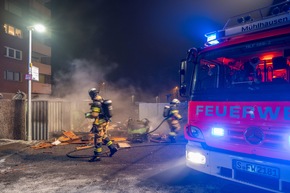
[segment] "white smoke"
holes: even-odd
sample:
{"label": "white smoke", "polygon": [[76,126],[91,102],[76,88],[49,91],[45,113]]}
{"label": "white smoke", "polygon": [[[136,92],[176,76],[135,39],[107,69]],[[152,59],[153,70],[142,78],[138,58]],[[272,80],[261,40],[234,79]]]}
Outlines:
{"label": "white smoke", "polygon": [[[138,118],[138,107],[135,102],[136,102],[136,93],[142,93],[141,89],[134,87],[126,78],[122,78],[116,83],[111,82],[106,80],[106,76],[116,68],[119,64],[109,62],[105,65],[101,65],[99,61],[91,61],[84,59],[75,59],[70,62],[68,70],[65,72],[59,71],[54,77],[54,85],[53,92],[55,97],[64,100],[68,101],[83,102],[84,106],[78,108],[89,110],[89,104],[91,100],[88,94],[89,89],[96,88],[100,91],[100,95],[105,99],[109,99],[113,101],[113,118],[112,118],[114,122],[125,122],[129,117]],[[124,85],[128,85],[125,88]]]}

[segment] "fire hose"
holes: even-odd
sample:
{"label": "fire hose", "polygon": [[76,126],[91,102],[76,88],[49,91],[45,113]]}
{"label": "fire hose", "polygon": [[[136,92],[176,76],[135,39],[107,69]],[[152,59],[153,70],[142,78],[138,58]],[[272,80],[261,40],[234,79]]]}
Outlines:
{"label": "fire hose", "polygon": [[[89,147],[77,149],[67,153],[67,157],[72,158],[90,158],[93,156],[91,155],[81,155],[73,156],[72,154],[79,151],[92,148],[95,146],[87,146]],[[170,117],[165,117],[167,118],[164,118],[156,128],[151,131],[145,133],[146,135],[152,133],[160,128],[160,126]],[[160,142],[165,143],[159,140],[150,139],[150,141],[157,143],[162,143]],[[102,153],[101,156],[105,156],[106,155],[108,156],[110,151],[106,151]],[[143,147],[141,146],[134,146],[137,147]],[[149,145],[143,145],[146,146],[151,146]],[[125,148],[120,148],[123,149],[127,149]]]}
{"label": "fire hose", "polygon": [[[89,149],[94,147],[90,147],[90,148],[81,149],[77,149],[69,152],[66,154],[67,157],[72,158],[91,158],[94,156],[90,155],[73,155],[74,153],[84,150]],[[156,143],[158,144],[153,144],[147,145],[149,144],[143,145],[139,145],[128,147],[122,148],[118,148],[118,151],[126,149],[146,147],[155,146],[165,145],[164,143]],[[99,156],[104,157],[108,157],[108,156],[110,152],[111,151],[106,151],[104,152]],[[166,145],[186,145],[183,143],[167,143]]]}
{"label": "fire hose", "polygon": [[148,134],[152,133],[158,129],[159,129],[159,128],[164,122],[165,121],[170,117],[167,117],[163,119],[160,123],[155,129],[151,131],[146,133],[147,134]]}

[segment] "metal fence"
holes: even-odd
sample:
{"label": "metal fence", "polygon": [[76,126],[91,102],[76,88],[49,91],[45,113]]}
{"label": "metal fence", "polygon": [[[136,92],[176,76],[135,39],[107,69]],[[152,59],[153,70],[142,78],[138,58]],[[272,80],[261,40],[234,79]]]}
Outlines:
{"label": "metal fence", "polygon": [[[63,131],[86,132],[90,131],[91,125],[92,124],[91,120],[85,119],[84,114],[85,112],[89,111],[88,101],[76,101],[54,100],[32,100],[32,140],[47,140],[52,138],[55,134],[59,134]],[[163,119],[163,109],[166,103],[139,103],[139,110],[138,112],[140,120],[144,118],[149,119],[153,128],[157,126]],[[184,118],[182,122],[186,122],[187,105],[180,104],[180,112]],[[116,113],[113,119],[118,120],[118,114],[124,116],[129,116],[129,112],[125,113],[122,110],[122,113]],[[164,128],[161,127],[158,131],[162,131],[167,132],[167,127],[164,123]],[[115,108],[115,112],[121,112],[120,109]]]}
{"label": "metal fence", "polygon": [[71,102],[61,101],[32,101],[32,140],[45,140],[50,139],[52,134],[60,132],[64,130],[71,130],[71,106],[72,106]]}

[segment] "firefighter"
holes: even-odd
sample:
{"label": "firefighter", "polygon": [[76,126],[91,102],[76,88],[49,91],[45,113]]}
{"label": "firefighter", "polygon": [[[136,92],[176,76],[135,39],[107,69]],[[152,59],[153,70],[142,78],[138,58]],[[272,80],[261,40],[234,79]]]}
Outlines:
{"label": "firefighter", "polygon": [[178,104],[181,102],[177,99],[173,99],[170,103],[170,105],[168,111],[167,121],[170,128],[170,132],[169,132],[168,136],[171,142],[174,143],[176,142],[176,137],[178,133],[181,128],[179,121],[183,118],[182,117],[179,113],[178,106]]}
{"label": "firefighter", "polygon": [[85,114],[85,117],[94,119],[93,125],[90,132],[94,134],[94,156],[88,161],[90,162],[97,161],[101,161],[100,156],[102,152],[102,144],[104,144],[109,148],[110,152],[110,157],[117,152],[117,149],[107,135],[107,129],[109,125],[110,119],[112,116],[112,112],[111,114],[112,108],[111,101],[109,100],[104,100],[99,94],[99,90],[98,92],[96,88],[93,88],[89,90],[89,95],[93,101],[94,102],[90,103],[91,108],[91,112]]}

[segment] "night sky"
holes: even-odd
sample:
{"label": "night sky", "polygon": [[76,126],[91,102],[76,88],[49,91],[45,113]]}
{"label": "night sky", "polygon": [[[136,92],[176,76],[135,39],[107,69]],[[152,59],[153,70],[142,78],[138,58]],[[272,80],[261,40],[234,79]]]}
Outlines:
{"label": "night sky", "polygon": [[139,88],[145,92],[155,95],[166,92],[178,85],[178,71],[180,60],[184,58],[189,47],[198,47],[203,46],[205,39],[204,34],[212,31],[221,29],[229,17],[254,9],[266,6],[271,4],[272,0],[180,0],[52,0],[52,21],[51,25],[52,39],[52,62],[53,76],[59,72],[69,72],[71,69],[71,61],[75,59],[83,59],[93,61],[98,61],[97,65],[101,68],[113,67],[104,74],[104,81],[116,84],[121,87],[127,87],[129,84]]}

